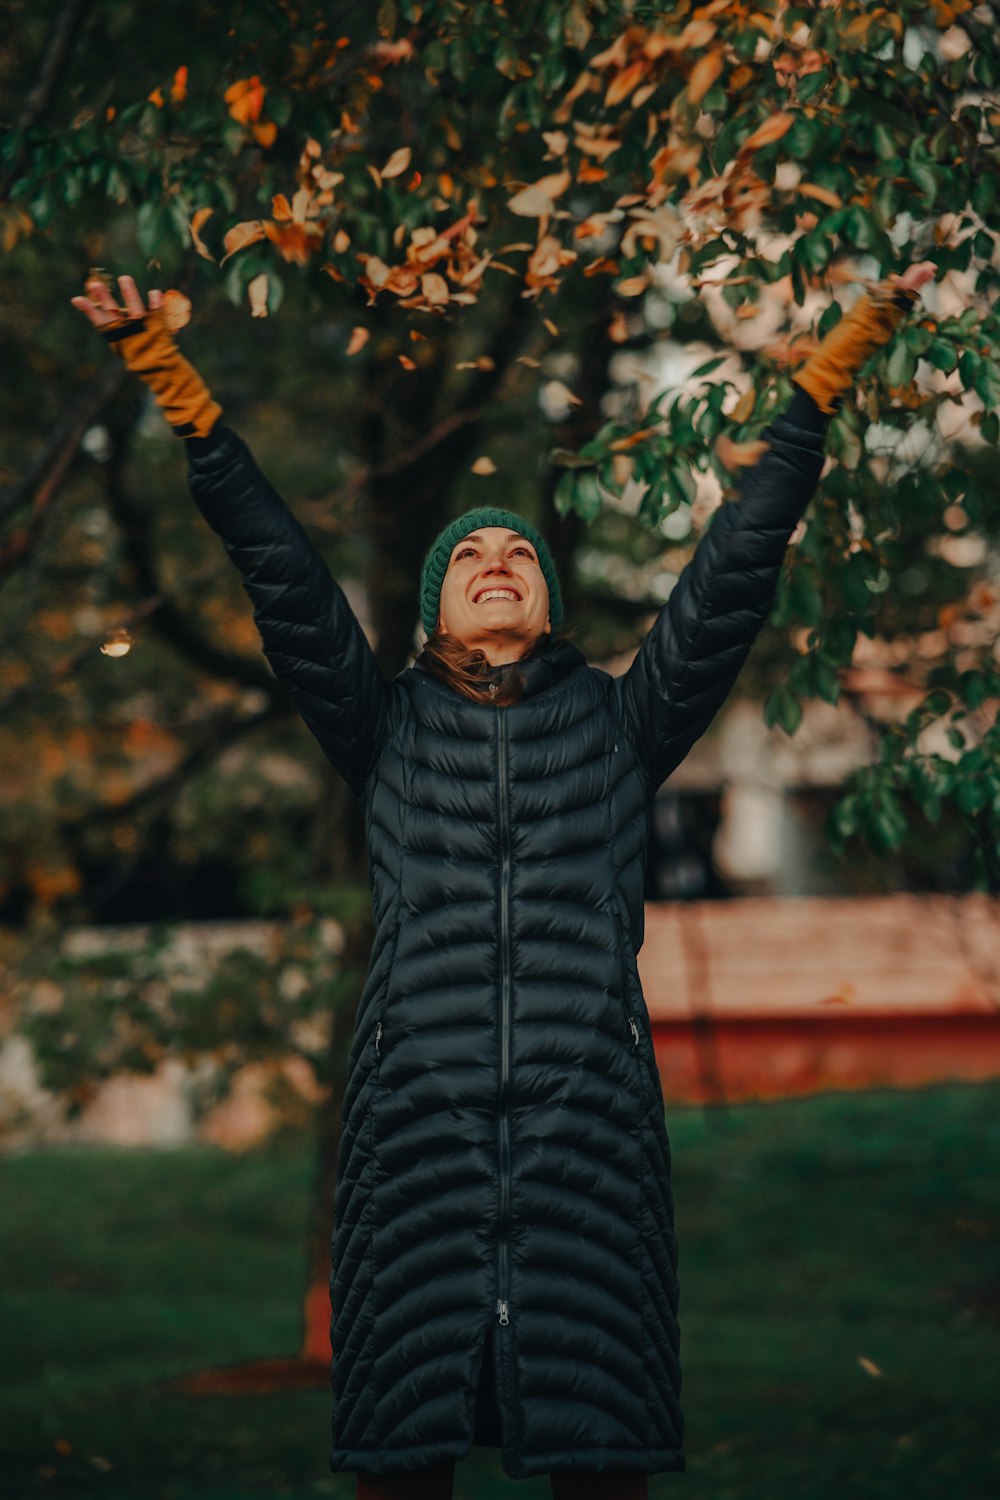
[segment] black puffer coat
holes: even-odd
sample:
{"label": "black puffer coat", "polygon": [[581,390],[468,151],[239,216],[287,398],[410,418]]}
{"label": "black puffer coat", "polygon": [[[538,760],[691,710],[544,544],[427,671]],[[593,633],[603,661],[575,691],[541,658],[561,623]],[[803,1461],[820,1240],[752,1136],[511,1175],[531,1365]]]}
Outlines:
{"label": "black puffer coat", "polygon": [[[473,1440],[497,1443],[505,1472],[519,1479],[567,1466],[682,1471],[677,1259],[664,1104],[635,957],[643,939],[644,865],[653,796],[723,703],[771,606],[788,540],[820,477],[825,416],[800,390],[764,432],[771,449],[743,477],[741,496],[718,511],[626,674],[616,678],[589,666],[575,645],[558,639],[527,665],[524,701],[505,708],[473,702],[413,666],[386,682],[340,587],[236,434],[224,428],[188,443],[192,494],[242,575],[269,662],[365,812],[376,931],[351,1048],[335,1198],[331,1289],[333,1364],[332,1469],[399,1470],[466,1455]],[[491,1430],[486,1394],[495,1385],[501,1430]]]}

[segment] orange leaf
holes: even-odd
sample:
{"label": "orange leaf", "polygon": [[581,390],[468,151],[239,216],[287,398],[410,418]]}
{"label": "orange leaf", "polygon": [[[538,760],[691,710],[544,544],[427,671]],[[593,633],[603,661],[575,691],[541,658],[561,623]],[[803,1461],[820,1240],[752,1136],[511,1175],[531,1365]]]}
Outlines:
{"label": "orange leaf", "polygon": [[432,305],[445,305],[449,300],[449,289],[445,278],[437,273],[429,272],[421,276],[421,287],[424,298]]}
{"label": "orange leaf", "polygon": [[164,102],[159,85],[147,97],[148,102],[153,102],[158,109],[164,107]]}
{"label": "orange leaf", "polygon": [[173,103],[178,104],[185,100],[187,93],[188,69],[187,65],[180,65],[175,72],[171,88],[171,98]]}
{"label": "orange leaf", "polygon": [[346,356],[354,356],[365,346],[370,336],[369,330],[363,326],[358,325],[353,328],[346,352]]}
{"label": "orange leaf", "polygon": [[277,194],[272,197],[272,213],[275,220],[291,220],[293,217],[293,212],[291,207],[285,194]]}
{"label": "orange leaf", "polygon": [[649,63],[645,58],[627,65],[612,79],[605,96],[605,107],[611,107],[624,101],[645,77],[649,69]]}
{"label": "orange leaf", "polygon": [[200,237],[201,228],[214,211],[212,207],[202,207],[195,212],[189,224],[189,228],[194,246],[198,254],[204,258],[214,261],[215,257],[211,253]]}
{"label": "orange leaf", "polygon": [[250,281],[247,288],[253,317],[264,317],[268,316],[267,300],[269,287],[267,272],[262,272]]}
{"label": "orange leaf", "polygon": [[810,182],[798,184],[797,192],[812,197],[834,208],[842,207],[842,200],[837,193],[832,190]]}
{"label": "orange leaf", "polygon": [[744,155],[779,140],[791,127],[795,118],[793,113],[786,111],[779,111],[772,115],[741,144],[738,155]]}
{"label": "orange leaf", "polygon": [[258,220],[240,222],[227,231],[224,237],[224,245],[226,253],[220,262],[220,267],[234,254],[263,238],[265,234],[265,229],[262,221]]}
{"label": "orange leaf", "polygon": [[175,333],[187,325],[190,320],[191,310],[191,303],[189,298],[181,292],[175,289],[169,289],[163,293],[162,307],[164,324],[168,332]]}
{"label": "orange leaf", "polygon": [[497,467],[493,460],[488,456],[482,455],[475,460],[471,466],[471,472],[483,476],[491,475],[497,471]]}
{"label": "orange leaf", "polygon": [[410,165],[412,154],[411,147],[405,146],[394,151],[381,171],[381,178],[393,178],[399,176],[407,170]]}
{"label": "orange leaf", "polygon": [[258,143],[266,149],[273,145],[277,132],[277,125],[273,122],[256,123],[251,126],[252,132]]}
{"label": "orange leaf", "polygon": [[688,82],[688,99],[693,104],[699,103],[721,73],[723,65],[721,48],[717,48],[698,59],[691,71]]}
{"label": "orange leaf", "polygon": [[720,434],[715,443],[715,451],[720,461],[727,470],[756,464],[770,446],[766,440],[759,439],[737,444],[725,434]]}
{"label": "orange leaf", "polygon": [[415,370],[417,367],[414,361],[408,356],[404,354],[400,354],[398,357],[399,363],[408,371]]}

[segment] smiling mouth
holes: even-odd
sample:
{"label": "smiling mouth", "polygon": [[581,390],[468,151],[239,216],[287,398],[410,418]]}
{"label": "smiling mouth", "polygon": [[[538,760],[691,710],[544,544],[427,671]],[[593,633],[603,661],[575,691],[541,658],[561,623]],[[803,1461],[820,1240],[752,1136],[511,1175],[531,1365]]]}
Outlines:
{"label": "smiling mouth", "polygon": [[477,604],[495,599],[521,602],[521,597],[514,590],[506,588],[489,588],[481,591],[474,597],[473,603]]}

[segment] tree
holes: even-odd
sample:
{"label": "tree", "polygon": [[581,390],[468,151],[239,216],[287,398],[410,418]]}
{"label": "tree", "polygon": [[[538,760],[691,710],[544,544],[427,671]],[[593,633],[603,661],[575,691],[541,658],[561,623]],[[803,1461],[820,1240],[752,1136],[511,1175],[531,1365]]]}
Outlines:
{"label": "tree", "polygon": [[[897,850],[942,818],[961,819],[976,840],[978,884],[1000,886],[1000,670],[988,628],[997,599],[988,575],[1000,506],[990,472],[999,433],[996,293],[998,5],[679,5],[578,1],[386,0],[377,8],[256,0],[237,13],[216,3],[145,10],[129,0],[18,7],[20,48],[0,59],[6,99],[17,101],[0,149],[0,218],[10,286],[2,325],[12,341],[0,606],[7,651],[7,711],[33,727],[8,746],[29,787],[47,742],[46,841],[37,840],[38,805],[20,811],[4,880],[43,918],[70,915],[88,863],[121,891],[136,853],[228,745],[284,729],[290,710],[255,649],[243,600],[178,498],[180,462],[67,303],[90,265],[134,272],[142,286],[174,284],[198,303],[189,348],[238,425],[261,422],[263,459],[278,458],[340,575],[369,580],[376,653],[391,675],[412,651],[418,560],[456,504],[523,494],[551,533],[573,597],[573,545],[586,531],[612,536],[625,498],[641,486],[631,547],[689,551],[698,476],[712,474],[728,494],[763,424],[789,396],[791,370],[842,313],[833,292],[932,256],[968,305],[944,316],[926,309],[866,369],[830,428],[831,467],[789,558],[772,620],[785,637],[787,674],[767,697],[766,716],[794,734],[805,699],[841,695],[861,636],[941,633],[938,654],[899,662],[923,697],[904,724],[884,728],[879,758],[846,788],[829,824],[832,839]],[[364,887],[363,837],[342,787],[331,782],[327,836],[286,851],[287,882],[255,887],[262,911],[297,897],[318,909]],[[722,351],[680,387],[640,404],[637,387],[613,390],[613,355],[695,337]],[[583,639],[632,643],[649,612],[607,601]],[[745,332],[776,297],[803,328],[753,344]],[[128,687],[108,682],[114,629],[149,645],[122,658]],[[940,424],[950,405],[972,400],[971,422],[944,441]],[[739,327],[744,379],[713,378],[733,341]],[[900,445],[916,423],[928,431],[928,455],[916,461]],[[539,451],[538,394],[562,429]],[[215,828],[248,838],[235,805],[214,811]],[[288,444],[289,433],[319,433],[325,453]],[[945,544],[982,540],[971,562]],[[115,725],[147,725],[132,745]],[[159,441],[169,475],[145,457]]]}

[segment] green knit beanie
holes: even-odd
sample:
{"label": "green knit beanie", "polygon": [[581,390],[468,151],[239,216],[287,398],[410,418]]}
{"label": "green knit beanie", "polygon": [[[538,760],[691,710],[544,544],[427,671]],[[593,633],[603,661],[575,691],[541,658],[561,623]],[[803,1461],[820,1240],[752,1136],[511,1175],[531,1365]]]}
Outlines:
{"label": "green knit beanie", "polygon": [[558,631],[563,620],[563,609],[556,569],[546,542],[534,527],[522,517],[508,510],[492,507],[484,507],[466,512],[447,525],[427,551],[422,567],[420,583],[420,599],[423,625],[429,637],[437,627],[441,586],[456,542],[481,527],[502,526],[523,536],[535,548],[549,594],[549,617],[553,632]]}

